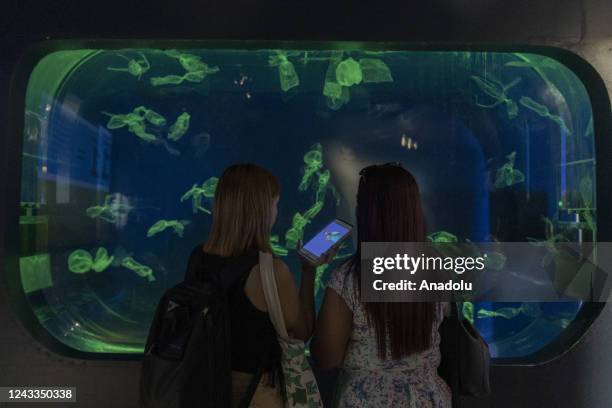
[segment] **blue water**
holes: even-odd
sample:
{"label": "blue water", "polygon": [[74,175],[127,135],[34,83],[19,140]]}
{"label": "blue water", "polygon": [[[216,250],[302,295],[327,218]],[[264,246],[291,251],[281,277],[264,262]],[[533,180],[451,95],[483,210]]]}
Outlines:
{"label": "blue water", "polygon": [[[194,185],[219,176],[225,167],[236,162],[253,162],[266,167],[276,175],[282,185],[278,219],[273,229],[281,247],[296,212],[305,212],[316,200],[315,186],[301,193],[297,188],[304,173],[304,155],[320,142],[324,158],[320,172],[331,171],[330,189],[325,190],[322,209],[304,229],[304,237],[311,237],[336,217],[353,222],[358,171],[368,164],[399,161],[414,174],[420,184],[429,232],[448,231],[465,241],[521,241],[547,238],[544,216],[552,221],[556,233],[567,230],[571,240],[578,236],[561,220],[572,219],[571,209],[579,206],[579,182],[587,176],[594,181],[593,140],[586,130],[591,115],[589,98],[579,79],[564,66],[543,57],[529,56],[534,66],[513,66],[508,62],[525,61],[512,53],[406,52],[367,54],[359,50],[310,52],[305,63],[303,50],[286,53],[300,79],[299,85],[285,92],[281,88],[278,68],[267,63],[273,51],[209,50],[183,50],[220,69],[199,82],[152,87],[150,77],[185,74],[178,61],[159,50],[143,49],[151,68],[139,77],[106,68],[128,66],[125,58],[139,60],[137,50],[91,51],[58,79],[60,87],[54,88],[36,70],[32,78],[49,84],[28,97],[23,166],[22,201],[42,203],[38,213],[48,216],[46,245],[36,251],[50,254],[51,285],[27,292],[30,303],[44,326],[59,340],[79,350],[98,352],[135,352],[141,350],[156,303],[164,290],[182,279],[188,255],[194,245],[204,240],[211,223],[211,215],[180,198]],[[494,357],[528,356],[543,348],[569,325],[579,309],[579,303],[541,305],[538,317],[521,313],[513,318],[476,318],[476,325],[491,346]],[[394,81],[349,86],[350,99],[340,106],[323,95],[323,84],[332,58],[384,60]],[[126,115],[141,105],[166,117],[164,126],[146,125],[156,141],[145,141],[125,127],[108,129],[109,113]],[[77,249],[88,250],[93,259],[101,246],[115,259],[101,272],[74,273],[67,262]],[[516,151],[513,167],[523,175],[523,181],[495,187],[498,171]],[[489,79],[503,86],[520,77],[501,102],[482,90],[474,77]],[[571,135],[552,120],[518,103],[524,95],[540,102],[566,123]],[[177,142],[168,138],[170,127],[184,111],[191,115],[188,131]],[[87,210],[106,202],[117,212],[112,220],[87,215]],[[146,233],[158,220],[173,220],[184,227],[180,233],[171,226],[149,238]],[[151,270],[154,280],[121,264],[128,257]],[[297,274],[298,266],[293,248],[284,259]],[[347,257],[354,249],[350,238],[339,254]],[[212,197],[201,196],[200,207],[211,209]],[[508,305],[482,304],[475,307],[493,310]],[[40,238],[41,229],[23,232]],[[331,268],[322,273],[321,282],[326,282]],[[331,186],[341,199],[337,205]],[[319,305],[324,291],[316,292]],[[31,255],[25,247],[22,256]]]}

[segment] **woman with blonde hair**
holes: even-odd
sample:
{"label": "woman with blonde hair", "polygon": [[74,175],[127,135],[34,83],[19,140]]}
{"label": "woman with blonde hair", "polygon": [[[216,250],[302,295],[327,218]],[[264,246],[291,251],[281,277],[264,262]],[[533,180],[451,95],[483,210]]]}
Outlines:
{"label": "woman with blonde hair", "polygon": [[[279,381],[282,377],[280,362],[281,353],[275,329],[271,322],[262,284],[258,261],[258,252],[272,253],[269,241],[272,227],[276,219],[280,192],[279,183],[274,175],[262,167],[252,164],[236,164],[227,168],[218,182],[212,212],[212,225],[207,241],[193,252],[203,259],[204,267],[192,272],[192,268],[188,268],[189,279],[205,279],[202,275],[220,271],[239,277],[229,288],[229,302],[231,321],[232,389],[234,407],[240,403],[256,373],[263,372],[262,378],[250,402],[250,407],[281,407],[283,403],[281,395]],[[283,316],[287,330],[293,338],[307,340],[313,331],[315,315],[314,304],[314,279],[316,266],[301,259],[301,284],[298,291],[289,268],[281,259],[274,258],[273,267]],[[227,266],[230,261],[234,271],[227,271]]]}

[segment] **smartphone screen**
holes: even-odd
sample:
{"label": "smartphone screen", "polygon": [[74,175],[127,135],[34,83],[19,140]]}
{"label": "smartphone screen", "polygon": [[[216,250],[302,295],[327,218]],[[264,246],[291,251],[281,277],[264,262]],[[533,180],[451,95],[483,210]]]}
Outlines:
{"label": "smartphone screen", "polygon": [[338,220],[334,220],[326,226],[302,247],[311,257],[318,258],[335,244],[344,238],[349,234],[351,228],[350,225]]}

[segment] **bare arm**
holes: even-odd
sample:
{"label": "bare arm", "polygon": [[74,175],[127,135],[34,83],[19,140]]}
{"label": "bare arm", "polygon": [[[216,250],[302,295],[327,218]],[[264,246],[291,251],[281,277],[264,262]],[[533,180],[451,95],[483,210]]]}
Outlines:
{"label": "bare arm", "polygon": [[325,369],[329,369],[342,366],[346,349],[352,328],[352,321],[353,317],[351,311],[344,301],[333,289],[327,288],[325,294],[324,300],[318,317],[316,330],[311,343],[311,351],[320,368]]}
{"label": "bare arm", "polygon": [[[279,260],[274,260],[274,267],[277,272],[276,277],[279,290],[279,296],[288,333],[291,337],[307,341],[311,336],[314,328],[315,318],[314,295],[314,281],[316,273],[316,267],[330,262],[338,251],[338,245],[334,245],[317,260],[315,264],[304,258],[300,258],[301,270],[301,284],[298,292],[289,269],[285,263]],[[301,240],[298,245],[298,249],[302,246]]]}
{"label": "bare arm", "polygon": [[311,336],[314,324],[314,278],[315,272],[314,268],[303,266],[301,276],[301,283],[299,291],[296,286],[292,275],[287,265],[280,260],[274,259],[274,266],[280,301],[284,319],[290,337],[306,340]]}
{"label": "bare arm", "polygon": [[309,265],[303,263],[301,266],[301,284],[299,294],[300,302],[302,306],[304,323],[305,323],[305,337],[295,337],[305,340],[311,337],[314,328],[315,320],[314,289],[314,281],[316,273],[316,267]]}

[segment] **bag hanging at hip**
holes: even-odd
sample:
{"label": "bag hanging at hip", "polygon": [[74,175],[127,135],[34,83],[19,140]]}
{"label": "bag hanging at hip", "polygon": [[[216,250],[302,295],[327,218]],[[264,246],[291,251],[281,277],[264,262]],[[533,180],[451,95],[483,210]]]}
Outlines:
{"label": "bag hanging at hip", "polygon": [[264,294],[270,318],[276,330],[282,352],[281,361],[284,379],[286,400],[284,407],[323,408],[317,383],[305,354],[305,344],[302,340],[289,338],[283,316],[273,269],[273,259],[271,253],[259,252],[259,265]]}
{"label": "bag hanging at hip", "polygon": [[451,314],[444,319],[439,329],[441,336],[440,350],[442,359],[437,371],[451,388],[453,393],[453,407],[458,406],[459,396],[485,397],[491,393],[489,378],[490,362],[490,355],[488,345],[473,326],[466,320],[462,319],[457,304],[451,303]]}

